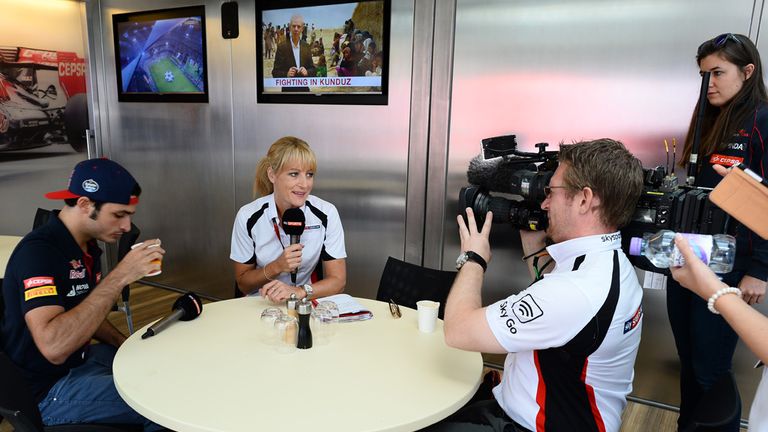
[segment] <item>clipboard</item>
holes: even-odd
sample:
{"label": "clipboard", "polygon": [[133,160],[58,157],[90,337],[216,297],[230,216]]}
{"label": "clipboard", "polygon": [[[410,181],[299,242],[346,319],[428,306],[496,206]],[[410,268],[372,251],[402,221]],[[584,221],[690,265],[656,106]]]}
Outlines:
{"label": "clipboard", "polygon": [[764,239],[768,239],[768,182],[742,164],[733,167],[709,195],[709,199],[715,204]]}

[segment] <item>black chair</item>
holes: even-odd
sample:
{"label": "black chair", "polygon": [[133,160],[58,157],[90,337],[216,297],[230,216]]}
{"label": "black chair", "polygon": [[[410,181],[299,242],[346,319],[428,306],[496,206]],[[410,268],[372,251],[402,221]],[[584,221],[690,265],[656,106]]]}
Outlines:
{"label": "black chair", "polygon": [[[132,223],[130,230],[122,235],[118,243],[118,261],[122,259],[131,249],[138,238],[141,232],[137,226]],[[122,304],[115,304],[112,310],[124,312],[126,316],[127,325],[130,335],[134,332],[132,313],[129,302],[130,296],[130,286],[128,285],[123,288],[121,295]],[[38,208],[35,215],[33,225],[33,230],[47,223],[51,216],[55,214],[54,211]]]}
{"label": "black chair", "polygon": [[0,418],[5,418],[13,427],[15,432],[111,432],[138,431],[143,429],[138,425],[120,425],[74,424],[51,426],[44,426],[39,410],[26,383],[23,379],[20,371],[3,352],[0,352],[0,399]]}
{"label": "black chair", "polygon": [[443,319],[446,300],[451,287],[456,276],[457,272],[432,269],[405,262],[389,256],[384,269],[380,281],[376,299],[380,301],[387,301],[392,300],[397,304],[415,309],[417,300],[431,300],[440,302],[439,318]]}
{"label": "black chair", "polygon": [[720,377],[711,388],[704,392],[693,413],[693,419],[690,425],[685,428],[685,432],[695,432],[716,431],[720,430],[723,426],[735,421],[740,412],[740,399],[739,392],[732,373],[728,372]]}

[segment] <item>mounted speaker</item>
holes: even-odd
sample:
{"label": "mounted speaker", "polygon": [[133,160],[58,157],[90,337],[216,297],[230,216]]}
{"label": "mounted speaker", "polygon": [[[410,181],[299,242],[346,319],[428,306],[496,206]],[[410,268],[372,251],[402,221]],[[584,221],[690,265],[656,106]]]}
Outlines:
{"label": "mounted speaker", "polygon": [[221,8],[222,36],[225,39],[233,39],[239,37],[238,8],[238,4],[233,1],[222,3]]}

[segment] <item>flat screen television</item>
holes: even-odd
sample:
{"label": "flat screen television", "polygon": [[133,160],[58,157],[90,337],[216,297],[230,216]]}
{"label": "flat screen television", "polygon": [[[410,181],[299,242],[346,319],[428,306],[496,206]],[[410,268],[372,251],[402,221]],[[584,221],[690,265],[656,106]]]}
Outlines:
{"label": "flat screen television", "polygon": [[118,100],[124,102],[208,102],[208,93],[206,49],[205,12],[204,6],[178,8],[117,14],[112,15],[115,53]]}
{"label": "flat screen television", "polygon": [[390,0],[260,0],[256,4],[257,40],[257,101],[261,103],[301,103],[387,105],[388,100],[389,29],[391,4]]}

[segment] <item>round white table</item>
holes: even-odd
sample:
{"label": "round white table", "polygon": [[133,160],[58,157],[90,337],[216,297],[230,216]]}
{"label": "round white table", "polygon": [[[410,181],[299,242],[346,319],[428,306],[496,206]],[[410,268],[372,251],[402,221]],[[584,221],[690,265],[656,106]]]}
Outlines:
{"label": "round white table", "polygon": [[439,319],[434,333],[425,334],[418,331],[416,310],[401,306],[402,318],[393,319],[387,303],[372,300],[357,299],[375,315],[372,320],[336,324],[336,332],[327,344],[283,355],[264,341],[260,312],[270,304],[257,296],[206,304],[200,317],[192,321],[175,323],[153,337],[141,340],[144,330],[135,332],[118,351],[114,364],[114,380],[119,393],[133,409],[153,421],[176,431],[356,431],[413,431],[434,423],[452,414],[469,400],[480,384],[483,366],[480,354],[448,348],[444,343],[443,324]]}
{"label": "round white table", "polygon": [[6,266],[11,254],[16,246],[20,241],[23,237],[16,236],[12,236],[0,235],[0,280],[4,277]]}

